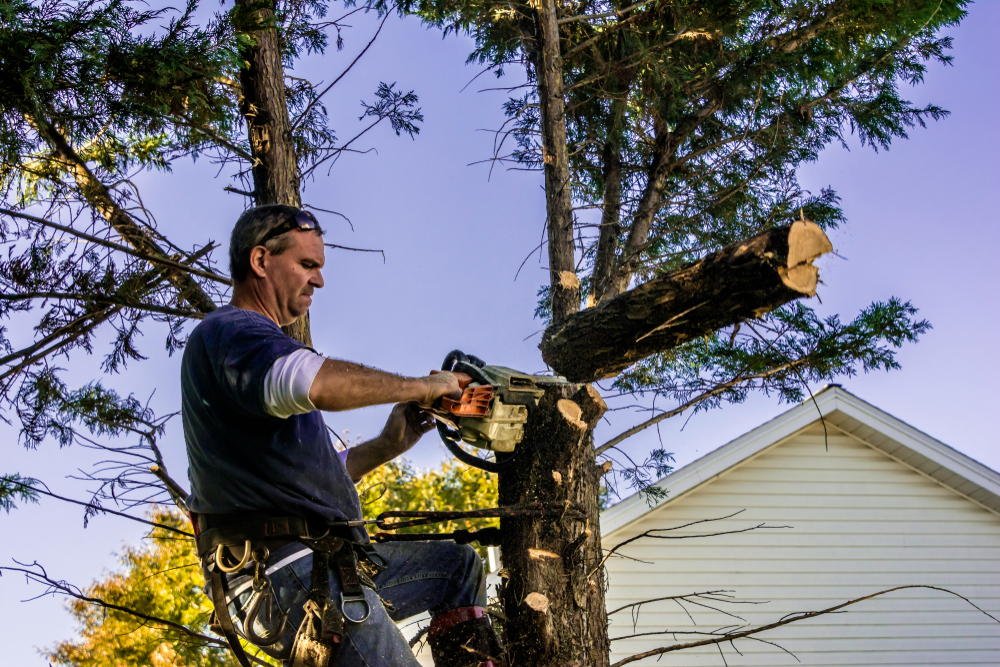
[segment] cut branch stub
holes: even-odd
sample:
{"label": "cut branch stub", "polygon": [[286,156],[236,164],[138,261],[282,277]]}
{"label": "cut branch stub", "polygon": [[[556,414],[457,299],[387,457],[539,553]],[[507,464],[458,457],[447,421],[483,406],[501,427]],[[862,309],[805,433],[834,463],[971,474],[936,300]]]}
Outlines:
{"label": "cut branch stub", "polygon": [[575,382],[588,382],[616,376],[641,359],[748,319],[758,317],[797,298],[815,295],[819,271],[811,262],[833,248],[820,226],[802,219],[789,226],[774,229],[717,251],[698,261],[652,280],[601,304],[572,315],[548,328],[540,346],[544,360],[559,374]]}

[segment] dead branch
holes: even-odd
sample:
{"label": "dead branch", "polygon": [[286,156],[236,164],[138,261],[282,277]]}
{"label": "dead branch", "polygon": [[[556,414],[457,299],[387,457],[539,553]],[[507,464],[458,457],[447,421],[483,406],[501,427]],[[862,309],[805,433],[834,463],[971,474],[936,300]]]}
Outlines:
{"label": "dead branch", "polygon": [[719,596],[732,597],[729,595],[732,591],[723,589],[715,590],[672,596],[667,596],[644,600],[637,602],[624,605],[608,612],[608,617],[624,610],[659,601],[680,600],[686,600],[689,598],[702,598],[719,602],[724,602],[732,604],[764,604],[764,602],[750,601],[743,601],[724,599],[718,599]]}
{"label": "dead branch", "polygon": [[395,9],[395,4],[387,10],[374,35],[369,42],[348,66],[338,77],[319,93],[315,96],[292,124],[291,131],[294,131],[307,116],[308,112],[318,103],[320,99],[340,81],[353,67],[367,51],[372,45],[378,37],[387,19]]}
{"label": "dead branch", "polygon": [[[888,589],[855,599],[818,611],[793,613],[784,617],[778,621],[751,629],[735,631],[697,633],[688,631],[677,631],[676,634],[718,634],[711,638],[663,647],[630,656],[615,663],[610,667],[621,667],[627,664],[650,657],[701,646],[721,644],[743,638],[751,638],[755,635],[772,629],[800,621],[836,612],[849,606],[900,590],[911,589],[926,589],[940,591],[959,598],[995,622],[1000,623],[999,619],[981,608],[967,598],[949,589],[927,585],[905,585]],[[612,638],[611,641],[654,634],[671,634],[675,631],[666,630],[661,632],[625,636]]]}
{"label": "dead branch", "polygon": [[769,526],[764,523],[745,528],[708,534],[680,535],[659,535],[653,533],[667,532],[679,530],[699,524],[730,519],[746,511],[742,509],[724,517],[696,520],[675,527],[651,529],[621,542],[608,551],[594,570],[589,574],[588,578],[601,568],[611,556],[615,554],[619,549],[625,546],[645,537],[656,539],[681,539],[702,538],[743,533],[763,529],[779,529],[790,528],[790,526]]}
{"label": "dead branch", "polygon": [[113,510],[108,509],[101,506],[61,496],[46,490],[31,486],[20,482],[12,481],[11,483],[26,489],[32,492],[41,494],[73,504],[79,505],[96,512],[108,513],[158,528],[166,530],[188,537],[193,538],[194,534],[168,525],[162,524],[137,517]]}
{"label": "dead branch", "polygon": [[[35,561],[30,566],[18,567],[0,566],[0,575],[5,571],[23,573],[29,581],[46,585],[48,589],[38,596],[62,594],[112,611],[117,611],[140,619],[149,623],[154,623],[179,632],[189,637],[203,641],[207,644],[229,649],[228,642],[199,633],[179,623],[146,614],[127,607],[109,602],[101,598],[86,595],[74,586],[63,580],[55,580],[49,577],[43,567]],[[250,659],[254,662],[265,667],[271,667],[269,663],[250,655]],[[19,565],[25,565],[17,561],[13,561]],[[27,569],[34,566],[37,570]]]}
{"label": "dead branch", "polygon": [[214,273],[198,269],[188,265],[168,258],[148,254],[80,231],[36,216],[3,208],[0,208],[0,213],[28,220],[56,230],[61,231],[97,244],[150,262],[182,271],[227,285],[232,285],[231,280]]}
{"label": "dead branch", "polygon": [[111,295],[55,292],[25,292],[12,294],[0,294],[0,301],[23,301],[37,299],[48,299],[90,302],[105,305],[117,305],[132,309],[141,310],[153,313],[198,319],[202,319],[206,314],[198,311],[180,309],[154,304],[137,302],[129,299]]}
{"label": "dead branch", "polygon": [[329,243],[324,243],[324,246],[339,249],[341,249],[358,252],[377,253],[381,254],[383,258],[383,263],[387,262],[386,261],[385,254],[383,250],[377,249],[365,249],[350,247]]}

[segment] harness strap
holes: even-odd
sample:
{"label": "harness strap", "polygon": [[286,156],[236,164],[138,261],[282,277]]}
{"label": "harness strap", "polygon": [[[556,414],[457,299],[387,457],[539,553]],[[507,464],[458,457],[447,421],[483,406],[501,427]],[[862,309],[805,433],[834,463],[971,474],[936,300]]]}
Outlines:
{"label": "harness strap", "polygon": [[211,525],[205,515],[199,515],[194,525],[199,526],[196,538],[198,553],[203,556],[221,546],[243,545],[248,539],[255,543],[263,540],[271,541],[294,540],[311,537],[310,524],[305,518],[292,516],[281,516],[237,521],[231,524],[221,526]]}
{"label": "harness strap", "polygon": [[252,667],[252,663],[243,648],[228,610],[228,603],[226,598],[222,572],[217,567],[213,567],[210,576],[210,588],[217,621],[233,653],[242,667]]}

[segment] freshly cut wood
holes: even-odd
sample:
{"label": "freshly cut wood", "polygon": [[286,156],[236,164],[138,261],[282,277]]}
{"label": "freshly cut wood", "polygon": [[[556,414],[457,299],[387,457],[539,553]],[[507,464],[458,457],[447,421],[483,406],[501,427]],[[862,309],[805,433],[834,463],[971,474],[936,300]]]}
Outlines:
{"label": "freshly cut wood", "polygon": [[502,550],[507,577],[498,594],[503,606],[505,641],[504,662],[508,665],[539,667],[608,667],[608,640],[606,624],[599,621],[606,612],[604,570],[598,566],[602,558],[598,502],[602,469],[595,464],[592,429],[603,413],[603,403],[592,387],[567,384],[548,384],[537,405],[530,407],[523,440],[517,445],[517,464],[502,469],[498,479],[499,505],[507,506],[538,502],[565,504],[581,510],[588,519],[511,517],[501,518]]}
{"label": "freshly cut wood", "polygon": [[813,222],[802,220],[724,248],[704,258],[553,324],[545,333],[540,348],[544,359],[556,372],[575,382],[588,382],[616,376],[637,361],[725,327],[760,316],[797,298],[815,295],[819,271],[812,262],[833,248],[823,230]]}

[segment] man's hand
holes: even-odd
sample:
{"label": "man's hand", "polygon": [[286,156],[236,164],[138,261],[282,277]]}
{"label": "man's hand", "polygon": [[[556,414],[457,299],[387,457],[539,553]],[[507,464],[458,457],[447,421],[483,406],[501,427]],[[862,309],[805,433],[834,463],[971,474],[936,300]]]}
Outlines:
{"label": "man's hand", "polygon": [[356,482],[374,469],[404,453],[414,446],[423,435],[434,428],[434,420],[430,413],[423,410],[415,403],[401,403],[395,405],[380,435],[376,438],[351,449],[346,462],[346,466],[352,480]]}
{"label": "man's hand", "polygon": [[400,403],[394,407],[379,437],[386,448],[396,452],[395,456],[401,455],[413,447],[422,436],[434,427],[434,419],[431,414],[421,409],[414,403]]}
{"label": "man's hand", "polygon": [[472,379],[469,375],[462,373],[454,373],[447,371],[432,371],[430,375],[423,379],[427,387],[427,396],[418,403],[422,406],[429,407],[439,398],[445,396],[458,400],[462,394],[462,388],[471,383]]}

